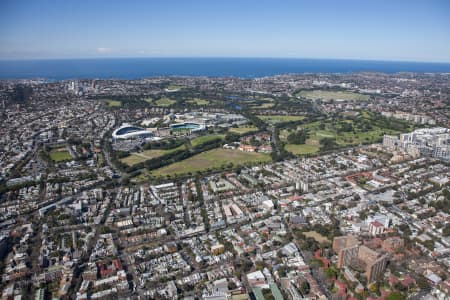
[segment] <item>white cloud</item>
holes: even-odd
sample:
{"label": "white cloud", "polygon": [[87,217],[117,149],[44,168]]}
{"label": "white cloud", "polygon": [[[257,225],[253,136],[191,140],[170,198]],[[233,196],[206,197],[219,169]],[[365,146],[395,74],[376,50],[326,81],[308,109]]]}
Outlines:
{"label": "white cloud", "polygon": [[99,47],[100,48],[96,48],[96,52],[100,54],[107,54],[112,52],[112,49],[111,48]]}

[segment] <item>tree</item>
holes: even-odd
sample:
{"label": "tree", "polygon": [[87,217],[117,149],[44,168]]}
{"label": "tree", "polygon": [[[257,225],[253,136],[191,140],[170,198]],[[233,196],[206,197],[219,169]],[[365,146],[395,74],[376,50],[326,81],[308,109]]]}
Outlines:
{"label": "tree", "polygon": [[323,261],[322,261],[318,259],[312,259],[309,264],[311,267],[312,268],[319,267],[323,267],[324,265]]}
{"label": "tree", "polygon": [[305,144],[305,142],[308,136],[306,131],[305,130],[302,130],[295,132],[288,135],[287,139],[290,144]]}
{"label": "tree", "polygon": [[371,283],[369,286],[370,293],[371,292],[377,294],[379,293],[379,285],[376,283]]}
{"label": "tree", "polygon": [[264,269],[265,265],[262,261],[257,261],[256,263],[255,261],[255,266],[256,270],[258,270],[262,271]]}
{"label": "tree", "polygon": [[445,237],[450,236],[450,224],[447,224],[443,229],[443,234]]}
{"label": "tree", "polygon": [[324,150],[331,150],[336,148],[337,146],[336,142],[334,138],[323,138],[320,142],[323,151]]}
{"label": "tree", "polygon": [[417,286],[422,290],[430,290],[431,288],[430,284],[427,279],[423,275],[419,275],[416,279]]}
{"label": "tree", "polygon": [[240,258],[242,259],[237,259],[235,262],[235,266],[236,270],[240,273],[247,273],[250,271],[253,266],[253,262],[248,258]]}
{"label": "tree", "polygon": [[310,290],[310,283],[309,285],[308,281],[304,281],[302,283],[301,282],[300,291],[302,294],[304,296],[308,294],[309,294]]}
{"label": "tree", "polygon": [[269,300],[273,300],[274,298],[274,297],[270,289],[264,289],[262,290],[264,298],[264,299]]}
{"label": "tree", "polygon": [[421,243],[429,250],[432,251],[434,250],[434,241],[432,240],[427,240]]}
{"label": "tree", "polygon": [[228,132],[225,137],[225,141],[226,143],[230,143],[238,140],[239,139],[239,135],[231,132]]}
{"label": "tree", "polygon": [[339,273],[339,271],[334,267],[329,267],[331,268],[326,268],[324,271],[325,275],[329,278],[337,278],[337,277]]}
{"label": "tree", "polygon": [[448,189],[444,189],[442,192],[443,196],[447,199],[450,200],[450,191]]}
{"label": "tree", "polygon": [[388,295],[386,299],[389,300],[404,300],[406,299],[404,295],[399,292],[393,292]]}
{"label": "tree", "polygon": [[288,268],[286,266],[282,265],[278,270],[278,274],[280,278],[285,277],[287,276]]}
{"label": "tree", "polygon": [[234,281],[230,281],[232,280],[228,281],[228,288],[229,290],[233,290],[237,288],[237,286]]}
{"label": "tree", "polygon": [[352,132],[354,129],[352,124],[348,122],[340,122],[338,129],[338,131],[347,132]]}

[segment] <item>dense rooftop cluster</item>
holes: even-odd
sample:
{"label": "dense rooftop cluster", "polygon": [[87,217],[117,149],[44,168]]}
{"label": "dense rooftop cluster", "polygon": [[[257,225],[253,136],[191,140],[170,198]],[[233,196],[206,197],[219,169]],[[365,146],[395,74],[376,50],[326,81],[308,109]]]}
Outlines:
{"label": "dense rooftop cluster", "polygon": [[[2,299],[123,299],[203,299],[207,300],[250,299],[448,299],[450,295],[450,169],[449,106],[450,78],[448,74],[396,74],[361,73],[285,75],[253,79],[190,77],[161,77],[136,80],[84,80],[53,82],[37,80],[0,82],[1,119],[0,140],[0,265]],[[149,136],[132,135],[118,139],[113,134],[119,128],[137,128]]]}

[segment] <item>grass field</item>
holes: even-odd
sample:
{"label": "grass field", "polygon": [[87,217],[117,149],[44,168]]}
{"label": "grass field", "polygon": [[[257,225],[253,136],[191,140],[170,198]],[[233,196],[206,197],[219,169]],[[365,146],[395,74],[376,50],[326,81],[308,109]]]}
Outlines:
{"label": "grass field", "polygon": [[[336,144],[341,147],[353,146],[354,145],[376,143],[380,142],[384,134],[396,134],[401,133],[398,131],[382,128],[372,125],[370,130],[360,128],[359,126],[350,119],[344,119],[337,122],[338,125],[332,123],[328,121],[323,121],[322,126],[320,121],[307,123],[299,127],[307,129],[309,137],[306,141],[306,145],[296,145],[288,144],[285,149],[295,154],[307,154],[314,153],[315,148],[320,145],[320,141],[325,138],[330,138],[335,139]],[[340,131],[336,130],[336,126],[340,127],[342,123],[347,123],[352,124],[353,128],[351,131]],[[287,142],[287,136],[294,131],[285,129],[280,131],[280,140]],[[371,122],[371,116],[363,114],[359,117]]]}
{"label": "grass field", "polygon": [[49,154],[51,159],[55,162],[58,162],[71,160],[73,159],[69,152],[69,151],[66,150],[66,148],[57,148],[59,149],[55,149],[51,150]]}
{"label": "grass field", "polygon": [[167,107],[172,105],[177,102],[176,101],[172,99],[168,98],[161,98],[157,100],[154,103],[158,106]]}
{"label": "grass field", "polygon": [[225,135],[221,134],[215,134],[211,135],[207,135],[198,137],[191,140],[191,144],[194,148],[195,147],[199,145],[207,143],[218,138],[223,139],[225,138]]}
{"label": "grass field", "polygon": [[130,166],[155,158],[159,157],[163,155],[171,153],[175,151],[185,149],[185,145],[181,145],[181,146],[172,149],[164,150],[155,149],[153,150],[146,150],[142,152],[137,153],[133,153],[130,155],[126,157],[121,159],[122,162]]}
{"label": "grass field", "polygon": [[104,161],[104,157],[102,153],[98,153],[98,161],[97,166],[99,166],[99,167],[103,165]]}
{"label": "grass field", "polygon": [[315,231],[310,231],[308,232],[304,232],[304,234],[306,237],[310,237],[314,238],[317,242],[322,243],[329,243],[330,241],[328,239],[317,232]]}
{"label": "grass field", "polygon": [[345,133],[341,133],[337,134],[331,131],[327,130],[319,130],[310,135],[310,141],[315,141],[320,142],[321,139],[326,138],[332,138],[336,139],[336,143],[342,146],[355,145],[363,143],[374,143],[379,142],[383,135],[383,130],[373,130],[366,132],[361,132],[351,133],[353,132]]}
{"label": "grass field", "polygon": [[294,121],[299,121],[304,119],[305,118],[304,116],[286,115],[257,115],[257,117],[266,122],[274,124],[275,123],[287,122]]}
{"label": "grass field", "polygon": [[317,153],[320,149],[320,147],[316,145],[304,144],[299,145],[293,144],[287,144],[285,147],[286,150],[296,155],[301,155],[312,154]]}
{"label": "grass field", "polygon": [[151,98],[147,98],[143,100],[150,104],[154,103],[153,102],[153,99]]}
{"label": "grass field", "polygon": [[276,105],[274,104],[276,103],[271,102],[265,103],[263,103],[251,105],[252,108],[257,109],[264,109],[271,108]]}
{"label": "grass field", "polygon": [[173,136],[181,136],[187,134],[189,134],[190,133],[192,129],[184,128],[172,128],[172,132]]}
{"label": "grass field", "polygon": [[309,132],[309,140],[308,140],[310,144],[319,143],[321,139],[326,138],[335,138],[338,145],[343,146],[355,145],[363,143],[374,143],[379,142],[382,138],[385,132],[388,134],[395,133],[397,132],[382,129],[374,127],[373,129],[365,132],[357,130],[354,132],[342,132],[338,133],[332,128],[331,124],[327,124],[326,129],[320,129],[318,121],[313,123],[305,124],[305,128],[308,128]]}
{"label": "grass field", "polygon": [[174,92],[179,90],[185,87],[178,85],[169,85],[166,89],[166,91],[170,92]]}
{"label": "grass field", "polygon": [[376,129],[366,132],[358,132],[354,134],[352,133],[342,133],[337,136],[337,143],[343,145],[347,145],[365,143],[373,143],[380,142],[382,139],[386,130]]}
{"label": "grass field", "polygon": [[230,132],[240,134],[244,134],[250,132],[259,130],[258,129],[258,128],[254,126],[240,126],[242,127],[230,128],[229,130]]}
{"label": "grass field", "polygon": [[335,132],[334,132],[330,130],[318,130],[314,132],[316,139],[329,138],[335,138],[336,136]]}
{"label": "grass field", "polygon": [[122,102],[117,100],[105,99],[107,100],[104,100],[107,104],[109,107],[120,107],[122,106]]}
{"label": "grass field", "polygon": [[295,95],[299,96],[312,100],[316,100],[320,99],[327,100],[346,100],[351,101],[364,100],[368,100],[371,96],[352,92],[344,91],[335,91],[317,90],[314,90],[310,91],[301,91]]}
{"label": "grass field", "polygon": [[162,176],[178,174],[185,174],[189,172],[204,171],[208,169],[212,169],[219,168],[224,165],[231,163],[235,165],[243,165],[248,163],[267,162],[271,160],[270,154],[252,153],[235,150],[218,148],[198,154],[187,159],[161,168],[153,171],[151,173],[156,176]]}
{"label": "grass field", "polygon": [[201,106],[203,105],[207,105],[211,103],[208,100],[199,98],[193,98],[195,99],[191,99],[187,100],[188,103],[197,105]]}

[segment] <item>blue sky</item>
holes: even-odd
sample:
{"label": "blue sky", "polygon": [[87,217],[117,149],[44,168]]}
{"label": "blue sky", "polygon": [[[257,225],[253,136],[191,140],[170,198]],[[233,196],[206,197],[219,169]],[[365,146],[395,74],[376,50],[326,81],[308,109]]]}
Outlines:
{"label": "blue sky", "polygon": [[121,57],[283,57],[431,61],[450,62],[450,0],[314,0],[309,1],[259,0],[159,0],[138,1],[92,0],[87,1],[62,0],[46,1],[0,0],[0,59]]}

